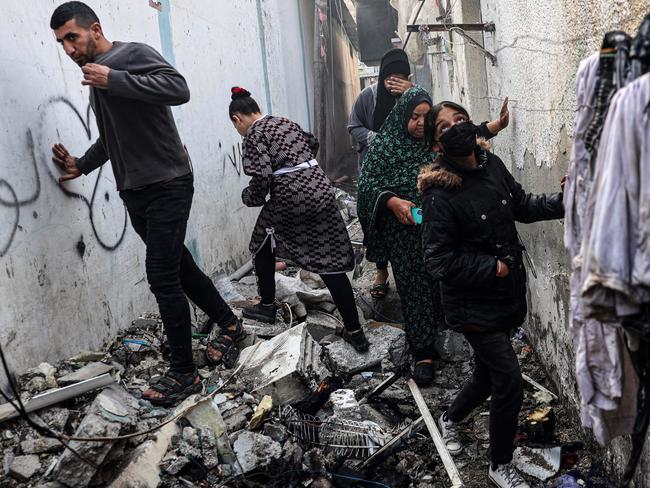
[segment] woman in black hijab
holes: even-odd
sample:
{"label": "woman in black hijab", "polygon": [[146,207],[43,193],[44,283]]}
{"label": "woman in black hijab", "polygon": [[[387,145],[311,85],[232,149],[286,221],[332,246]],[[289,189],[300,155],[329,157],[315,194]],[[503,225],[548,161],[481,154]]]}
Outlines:
{"label": "woman in black hijab", "polygon": [[410,88],[413,84],[409,81],[410,71],[410,66],[408,58],[405,52],[401,49],[392,49],[384,55],[381,62],[378,82],[376,103],[373,116],[373,130],[378,133],[386,118],[394,106],[397,100],[406,89]]}

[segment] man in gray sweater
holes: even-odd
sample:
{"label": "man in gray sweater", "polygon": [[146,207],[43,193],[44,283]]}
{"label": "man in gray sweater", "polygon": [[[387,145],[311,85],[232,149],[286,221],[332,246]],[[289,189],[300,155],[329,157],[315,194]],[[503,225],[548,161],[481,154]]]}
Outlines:
{"label": "man in gray sweater", "polygon": [[111,42],[105,38],[96,14],[83,2],[65,2],[54,11],[50,25],[67,55],[79,65],[83,73],[82,84],[90,87],[90,102],[96,117],[99,134],[97,141],[79,158],[73,157],[61,143],[53,146],[53,161],[64,172],[59,181],[67,181],[92,172],[110,159],[120,195],[128,211],[133,227],[146,244],[146,272],[150,288],[157,300],[171,352],[170,370],[153,382],[142,397],[154,403],[169,406],[200,390],[201,386],[192,355],[190,310],[186,295],[222,329],[220,335],[215,339],[210,359],[213,364],[223,362],[228,365],[234,363],[238,353],[235,343],[244,334],[241,324],[219,294],[211,280],[198,268],[184,243],[184,239],[193,195],[193,175],[188,155],[180,139],[170,107],[186,103],[190,95],[185,79],[151,47],[138,43]]}

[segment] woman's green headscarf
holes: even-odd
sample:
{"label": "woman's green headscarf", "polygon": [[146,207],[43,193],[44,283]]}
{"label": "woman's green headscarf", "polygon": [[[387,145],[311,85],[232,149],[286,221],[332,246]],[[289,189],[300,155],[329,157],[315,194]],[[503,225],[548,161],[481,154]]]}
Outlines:
{"label": "woman's green headscarf", "polygon": [[372,143],[365,158],[359,184],[358,201],[358,214],[364,233],[364,243],[367,249],[366,256],[371,261],[385,261],[387,257],[377,230],[382,208],[388,198],[393,195],[421,206],[421,196],[417,188],[417,179],[421,166],[431,161],[433,155],[427,148],[423,141],[415,139],[407,133],[407,125],[415,107],[423,101],[433,105],[428,93],[420,87],[415,86],[404,93],[390,113],[383,125],[381,130]]}

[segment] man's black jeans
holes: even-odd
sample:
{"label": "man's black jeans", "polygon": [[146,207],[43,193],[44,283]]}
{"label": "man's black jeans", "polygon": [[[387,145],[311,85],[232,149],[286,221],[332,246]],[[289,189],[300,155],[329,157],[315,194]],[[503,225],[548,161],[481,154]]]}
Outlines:
{"label": "man's black jeans", "polygon": [[523,400],[523,382],[517,357],[513,349],[508,332],[463,333],[475,352],[475,365],[472,377],[456,397],[448,411],[448,419],[454,422],[460,422],[491,395],[490,410],[490,439],[491,461],[493,466],[509,463],[512,459],[514,444],[518,423],[518,416]]}
{"label": "man's black jeans", "polygon": [[171,370],[184,373],[191,372],[195,369],[192,356],[191,319],[187,296],[217,324],[222,328],[236,323],[236,317],[217,291],[213,283],[198,267],[184,244],[185,233],[193,196],[193,177],[191,173],[185,176],[147,186],[141,189],[121,191],[120,195],[126,205],[133,227],[146,244],[146,273],[150,288],[157,301],[171,351]]}

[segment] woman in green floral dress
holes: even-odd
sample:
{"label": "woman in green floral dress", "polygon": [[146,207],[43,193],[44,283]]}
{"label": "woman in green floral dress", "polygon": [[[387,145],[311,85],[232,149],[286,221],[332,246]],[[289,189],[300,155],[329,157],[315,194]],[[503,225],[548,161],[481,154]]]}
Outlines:
{"label": "woman in green floral dress", "polygon": [[400,295],[408,341],[415,360],[414,379],[420,384],[429,384],[433,377],[434,341],[435,329],[443,325],[438,284],[428,275],[423,265],[420,226],[416,225],[411,213],[411,207],[420,207],[421,196],[417,188],[417,177],[421,166],[432,161],[432,154],[424,144],[424,119],[433,104],[426,91],[416,86],[406,91],[396,104],[370,147],[364,162],[364,167],[359,184],[358,213],[364,232],[367,259],[372,262],[391,261],[397,291]]}

